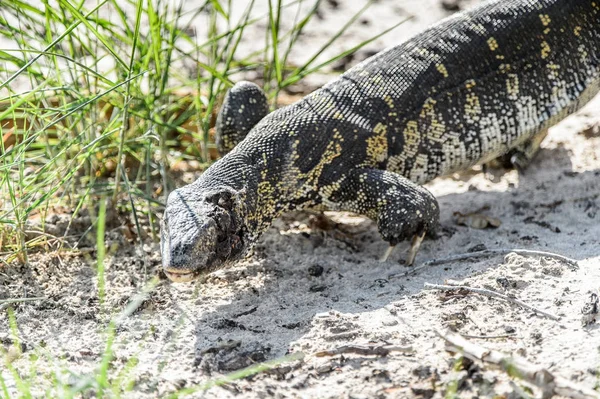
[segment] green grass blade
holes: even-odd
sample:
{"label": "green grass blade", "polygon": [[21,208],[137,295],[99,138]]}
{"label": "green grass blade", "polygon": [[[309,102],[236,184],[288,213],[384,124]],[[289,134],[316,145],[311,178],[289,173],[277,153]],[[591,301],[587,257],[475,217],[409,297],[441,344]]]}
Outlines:
{"label": "green grass blade", "polygon": [[279,43],[280,20],[281,6],[281,0],[277,0],[277,6],[273,7],[272,0],[269,0],[269,17],[271,38],[272,54],[272,60],[275,71],[275,74],[278,85],[282,82],[283,77],[281,60],[278,53]]}
{"label": "green grass blade", "polygon": [[[366,4],[349,19],[324,45],[320,47],[306,63],[292,72],[290,76],[292,79],[296,76],[306,76],[305,72],[325,50],[331,46],[334,42],[338,40],[341,36],[363,13],[372,5],[374,0],[369,0]],[[370,41],[364,41],[365,44]],[[357,46],[358,49],[363,46]],[[315,70],[313,67],[313,71]]]}
{"label": "green grass blade", "polygon": [[330,64],[340,59],[345,57],[377,39],[395,29],[395,28],[411,19],[411,16],[397,23],[378,34],[369,39],[364,41],[341,53],[323,62],[312,68],[305,69],[301,72],[297,72],[292,75],[282,83],[281,87],[286,87],[290,85],[295,83],[304,77],[316,72],[320,70]]}
{"label": "green grass blade", "polygon": [[130,60],[127,71],[127,83],[125,89],[125,100],[123,110],[122,124],[120,132],[117,159],[117,169],[115,175],[115,188],[113,196],[113,202],[115,202],[119,191],[119,185],[121,170],[123,167],[123,154],[125,139],[125,135],[126,131],[129,127],[129,104],[131,100],[131,96],[130,94],[132,81],[130,78],[132,74],[136,51],[137,43],[140,33],[141,19],[143,7],[143,0],[138,0],[136,12],[136,21],[133,39],[133,44],[131,50]]}
{"label": "green grass blade", "polygon": [[211,3],[215,10],[224,18],[228,21],[229,20],[229,16],[224,10],[220,4],[221,3],[217,0],[210,0]]}
{"label": "green grass blade", "polygon": [[[44,53],[52,48],[58,43],[62,40],[74,30],[83,21],[79,20],[70,25],[66,30],[53,41],[38,55],[33,58],[20,68],[4,82],[0,84],[0,89],[4,88],[10,83],[18,76],[24,72],[28,68],[37,61],[39,60]],[[86,14],[85,18],[98,10],[101,6],[105,4],[108,0],[103,0],[87,14]]]}
{"label": "green grass blade", "polygon": [[301,352],[297,352],[292,354],[284,356],[280,358],[260,363],[231,373],[221,378],[211,380],[204,384],[197,386],[183,389],[169,396],[168,399],[177,399],[183,396],[191,395],[193,393],[206,391],[211,388],[229,383],[270,370],[282,364],[303,359],[305,354]]}
{"label": "green grass blade", "polygon": [[[124,67],[127,68],[127,64],[125,62],[117,53],[109,42],[107,38],[102,35],[88,20],[88,15],[92,14],[90,12],[85,16],[78,11],[68,0],[59,0],[59,4],[60,4],[71,12],[76,19],[85,25],[86,28],[99,40],[100,40],[107,50],[109,51],[116,61]],[[109,0],[104,0],[103,4],[107,2]]]}

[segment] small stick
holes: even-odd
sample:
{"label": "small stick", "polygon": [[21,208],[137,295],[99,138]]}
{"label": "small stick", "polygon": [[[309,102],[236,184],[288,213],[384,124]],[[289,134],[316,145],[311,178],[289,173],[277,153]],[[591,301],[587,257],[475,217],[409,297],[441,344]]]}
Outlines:
{"label": "small stick", "polygon": [[471,292],[490,297],[492,297],[504,300],[508,302],[516,304],[522,307],[533,311],[544,316],[556,321],[561,318],[548,312],[543,311],[525,303],[522,301],[508,296],[495,291],[479,288],[475,288],[467,286],[441,285],[428,283],[424,283],[424,288],[430,290],[441,290],[445,291],[452,290],[463,290]]}
{"label": "small stick", "polygon": [[466,284],[464,280],[462,281],[450,279],[446,279],[445,281],[446,285],[458,286],[467,285],[469,284],[467,282]]}
{"label": "small stick", "polygon": [[407,269],[406,271],[400,273],[396,273],[388,275],[388,279],[392,279],[396,278],[407,277],[416,273],[421,270],[429,267],[431,265],[425,264],[421,264],[421,265],[408,268]]}
{"label": "small stick", "polygon": [[460,335],[449,331],[444,332],[436,330],[437,335],[445,340],[449,347],[447,349],[453,352],[459,352],[472,359],[478,360],[498,367],[512,377],[516,377],[521,379],[540,388],[543,393],[542,397],[550,397],[555,395],[579,399],[600,399],[600,394],[590,389],[577,385],[569,380],[553,374],[546,369],[523,358],[516,356],[510,356],[500,352],[494,351],[469,341]]}
{"label": "small stick", "polygon": [[0,310],[2,310],[6,308],[12,304],[15,303],[31,302],[44,300],[48,299],[45,297],[34,297],[30,298],[19,298],[0,300]]}
{"label": "small stick", "polygon": [[468,253],[454,255],[444,258],[434,259],[424,262],[423,265],[432,266],[460,260],[477,259],[475,258],[487,257],[499,254],[503,254],[514,253],[525,256],[539,256],[546,257],[562,261],[576,270],[578,267],[578,261],[559,254],[542,251],[522,249],[515,249],[501,248],[499,249],[489,249]]}
{"label": "small stick", "polygon": [[365,356],[369,356],[373,355],[378,356],[386,356],[392,352],[400,352],[409,353],[415,350],[410,346],[398,346],[390,345],[376,346],[354,345],[347,345],[331,350],[327,350],[318,352],[314,355],[317,357],[334,356],[341,354],[356,354]]}
{"label": "small stick", "polygon": [[476,339],[497,339],[508,338],[512,338],[516,336],[516,334],[512,334],[492,335],[473,335],[463,334],[461,335],[465,338]]}
{"label": "small stick", "polygon": [[45,297],[32,297],[30,298],[16,298],[0,300],[0,304],[7,304],[26,302],[30,302],[44,300],[48,299]]}
{"label": "small stick", "polygon": [[234,340],[227,342],[218,344],[218,345],[207,348],[201,351],[201,354],[204,355],[210,353],[216,353],[223,350],[230,350],[238,347],[241,345],[241,341]]}
{"label": "small stick", "polygon": [[484,257],[489,257],[500,254],[505,254],[514,253],[525,256],[540,256],[555,259],[566,263],[571,269],[576,270],[578,267],[578,261],[559,254],[542,251],[522,249],[499,248],[501,249],[490,249],[468,253],[451,255],[447,257],[428,260],[413,268],[401,273],[388,275],[388,279],[403,277],[406,277],[430,266],[435,266],[456,261],[476,259]]}

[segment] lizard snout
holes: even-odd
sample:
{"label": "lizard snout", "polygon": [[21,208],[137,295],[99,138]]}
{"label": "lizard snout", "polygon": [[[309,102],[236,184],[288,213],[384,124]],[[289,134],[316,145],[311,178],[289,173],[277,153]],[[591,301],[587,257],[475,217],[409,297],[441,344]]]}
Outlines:
{"label": "lizard snout", "polygon": [[247,247],[247,242],[243,229],[242,219],[235,207],[236,201],[235,193],[230,190],[212,191],[207,193],[196,190],[191,185],[173,191],[168,198],[161,229],[161,250],[163,270],[169,279],[178,282],[191,281],[200,275],[205,274],[241,256]]}
{"label": "lizard snout", "polygon": [[192,280],[210,269],[216,257],[218,238],[218,230],[217,223],[210,217],[200,218],[196,215],[177,220],[182,214],[169,218],[165,218],[161,231],[161,250],[163,270],[169,279],[176,282],[184,282]]}

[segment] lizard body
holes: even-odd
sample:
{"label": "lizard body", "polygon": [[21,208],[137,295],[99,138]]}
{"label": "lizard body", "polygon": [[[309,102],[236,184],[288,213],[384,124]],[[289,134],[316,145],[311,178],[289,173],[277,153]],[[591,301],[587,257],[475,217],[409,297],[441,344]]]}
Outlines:
{"label": "lizard body", "polygon": [[234,149],[214,164],[195,182],[172,192],[168,198],[161,240],[164,269],[173,280],[186,280],[238,258],[283,211],[316,206],[359,213],[376,220],[382,237],[393,245],[404,239],[436,231],[440,210],[433,195],[419,185],[433,179],[498,157],[511,151],[518,155],[536,148],[548,128],[585,104],[600,90],[600,0],[495,0],[467,12],[455,14],[403,43],[383,51],[352,68],[338,78],[293,105],[276,110],[259,121]]}

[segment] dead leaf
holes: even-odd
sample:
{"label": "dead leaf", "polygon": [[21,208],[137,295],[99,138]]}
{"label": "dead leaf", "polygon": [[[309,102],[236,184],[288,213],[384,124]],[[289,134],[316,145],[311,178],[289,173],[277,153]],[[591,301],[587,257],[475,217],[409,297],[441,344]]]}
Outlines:
{"label": "dead leaf", "polygon": [[453,215],[455,223],[459,225],[463,225],[469,227],[477,229],[494,228],[500,227],[501,223],[500,219],[485,215],[479,212],[475,212],[464,214],[460,212],[454,212]]}
{"label": "dead leaf", "polygon": [[600,123],[596,123],[591,125],[587,126],[580,132],[587,138],[589,138],[600,137]]}

